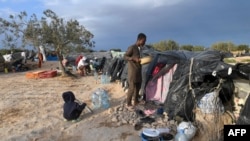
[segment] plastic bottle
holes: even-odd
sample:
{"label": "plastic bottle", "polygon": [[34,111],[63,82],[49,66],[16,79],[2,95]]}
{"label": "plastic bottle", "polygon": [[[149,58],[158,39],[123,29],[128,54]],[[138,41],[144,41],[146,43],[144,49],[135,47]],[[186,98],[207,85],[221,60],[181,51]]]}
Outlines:
{"label": "plastic bottle", "polygon": [[106,71],[105,78],[105,84],[108,84],[110,81],[109,77],[107,72]]}
{"label": "plastic bottle", "polygon": [[94,108],[95,109],[100,108],[101,104],[100,100],[100,96],[95,92],[92,94],[91,101],[92,99],[92,104]]}
{"label": "plastic bottle", "polygon": [[101,100],[102,108],[107,109],[110,107],[109,98],[109,97],[106,91],[105,90],[101,90]]}
{"label": "plastic bottle", "polygon": [[103,84],[106,84],[106,80],[107,82],[106,78],[106,74],[104,74],[103,77]]}
{"label": "plastic bottle", "polygon": [[72,71],[75,72],[76,72],[76,66],[72,66]]}
{"label": "plastic bottle", "polygon": [[188,139],[185,134],[184,131],[184,129],[179,129],[181,130],[178,130],[177,134],[175,136],[174,141],[188,141]]}
{"label": "plastic bottle", "polygon": [[111,78],[108,74],[107,76],[107,83],[110,83],[111,79]]}
{"label": "plastic bottle", "polygon": [[98,72],[97,74],[96,70],[94,70],[94,77],[96,81],[96,85],[98,81]]}
{"label": "plastic bottle", "polygon": [[101,76],[101,84],[105,84],[105,75],[103,73]]}

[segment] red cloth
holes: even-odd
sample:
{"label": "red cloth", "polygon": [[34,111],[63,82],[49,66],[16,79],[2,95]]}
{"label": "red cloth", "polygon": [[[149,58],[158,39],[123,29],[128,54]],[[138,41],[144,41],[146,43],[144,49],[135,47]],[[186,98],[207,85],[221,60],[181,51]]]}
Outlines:
{"label": "red cloth", "polygon": [[152,75],[154,76],[166,65],[162,63],[158,63],[158,65],[157,63],[153,71]]}
{"label": "red cloth", "polygon": [[81,60],[83,56],[81,55],[80,55],[76,58],[75,63],[76,67],[77,66],[79,61]]}

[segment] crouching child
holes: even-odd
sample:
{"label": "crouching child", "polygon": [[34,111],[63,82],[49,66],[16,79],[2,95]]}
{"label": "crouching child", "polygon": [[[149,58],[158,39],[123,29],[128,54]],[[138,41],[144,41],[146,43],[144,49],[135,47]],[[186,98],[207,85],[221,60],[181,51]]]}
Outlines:
{"label": "crouching child", "polygon": [[77,102],[76,103],[76,99],[73,93],[74,92],[69,91],[62,93],[62,97],[65,103],[64,102],[63,109],[63,117],[67,120],[77,120],[86,106],[86,103],[83,103],[81,104]]}

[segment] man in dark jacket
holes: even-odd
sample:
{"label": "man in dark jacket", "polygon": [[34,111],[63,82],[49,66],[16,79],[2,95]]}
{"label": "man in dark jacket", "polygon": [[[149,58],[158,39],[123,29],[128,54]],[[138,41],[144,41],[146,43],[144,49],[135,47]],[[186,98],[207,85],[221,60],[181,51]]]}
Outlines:
{"label": "man in dark jacket", "polygon": [[128,47],[128,48],[125,54],[124,55],[124,59],[128,61],[127,64],[128,62],[128,86],[129,84],[127,95],[127,108],[131,110],[133,109],[132,100],[133,97],[134,101],[134,106],[138,104],[139,102],[139,92],[141,87],[142,79],[141,69],[140,58],[140,52],[141,48],[145,45],[146,41],[146,35],[143,33],[139,33],[137,37],[137,39],[136,43]]}
{"label": "man in dark jacket", "polygon": [[63,108],[63,115],[65,119],[70,120],[76,120],[80,115],[84,109],[86,105],[86,103],[83,103],[81,104],[74,101],[76,100],[74,95],[71,91],[67,91],[62,94],[62,97],[65,102]]}

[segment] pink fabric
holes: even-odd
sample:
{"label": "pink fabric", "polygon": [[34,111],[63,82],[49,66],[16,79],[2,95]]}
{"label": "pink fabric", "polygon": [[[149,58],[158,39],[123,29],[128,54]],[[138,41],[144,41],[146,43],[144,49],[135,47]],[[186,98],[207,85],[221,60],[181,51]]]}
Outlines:
{"label": "pink fabric", "polygon": [[146,101],[150,101],[150,100],[154,99],[157,87],[157,81],[154,81],[150,80],[147,84],[145,91],[146,95]]}
{"label": "pink fabric", "polygon": [[148,116],[153,114],[157,111],[154,109],[147,109],[149,110],[144,110],[144,114]]}
{"label": "pink fabric", "polygon": [[173,75],[177,67],[177,64],[175,64],[167,73],[162,76],[161,76],[156,80],[158,81],[149,81],[146,87],[146,100],[149,101],[157,101],[161,103],[164,103],[166,99],[167,95],[169,91],[169,87],[172,80]]}
{"label": "pink fabric", "polygon": [[[163,77],[163,87],[161,88],[162,90],[161,95],[162,95],[160,99],[160,102],[164,103],[166,99],[167,95],[169,91],[169,88],[170,84],[172,81],[175,70],[176,72],[177,64],[175,64]],[[156,94],[157,96],[157,91]]]}

